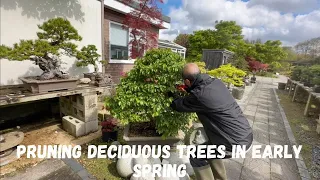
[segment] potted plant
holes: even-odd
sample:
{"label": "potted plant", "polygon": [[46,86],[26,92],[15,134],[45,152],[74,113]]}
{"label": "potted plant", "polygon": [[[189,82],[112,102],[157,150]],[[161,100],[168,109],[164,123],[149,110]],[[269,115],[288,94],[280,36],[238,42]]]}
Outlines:
{"label": "potted plant", "polygon": [[311,87],[315,86],[314,85],[312,81],[314,74],[312,73],[310,68],[306,67],[304,67],[303,69],[302,67],[301,76],[301,81],[303,82],[304,86]]}
{"label": "potted plant", "polygon": [[244,85],[243,79],[246,75],[246,72],[243,71],[235,67],[230,64],[225,64],[227,65],[223,65],[216,69],[209,71],[208,74],[214,77],[219,78],[224,82],[228,84],[229,87],[231,84],[235,87],[232,90],[232,92],[233,96],[237,99],[242,99],[244,93],[245,87],[245,83]]}
{"label": "potted plant", "polygon": [[147,52],[145,56],[135,61],[135,65],[131,71],[121,78],[120,84],[116,88],[116,94],[106,102],[106,104],[112,116],[118,119],[121,124],[126,126],[124,130],[124,135],[123,139],[129,144],[167,144],[172,145],[183,139],[183,135],[182,131],[189,125],[190,120],[194,118],[194,114],[177,112],[171,109],[170,105],[173,100],[173,98],[167,96],[169,91],[176,92],[175,84],[181,82],[181,71],[185,63],[184,59],[177,54],[167,49],[154,49]]}
{"label": "potted plant", "polygon": [[114,118],[112,118],[101,122],[102,130],[102,140],[105,142],[113,141],[117,141],[118,135],[118,120]]}
{"label": "potted plant", "polygon": [[99,73],[98,68],[98,62],[103,63],[105,62],[102,60],[100,61],[98,60],[100,56],[97,52],[97,49],[95,45],[87,45],[89,46],[85,46],[78,52],[76,58],[77,56],[78,61],[76,65],[79,67],[85,67],[89,65],[93,65],[94,67],[94,72],[92,73],[84,73],[84,78],[89,78],[94,85],[99,86],[99,87],[108,85],[113,84],[112,78],[110,74],[105,74]]}
{"label": "potted plant", "polygon": [[37,32],[38,39],[34,40],[20,40],[20,42],[14,44],[12,48],[2,45],[0,47],[0,58],[5,58],[11,60],[19,60],[17,61],[29,60],[33,61],[43,72],[40,76],[34,77],[26,77],[20,78],[22,82],[29,85],[32,92],[36,93],[41,92],[45,92],[64,89],[72,89],[76,87],[77,78],[72,78],[65,72],[61,71],[61,61],[60,56],[65,55],[75,57],[77,53],[77,46],[73,41],[81,41],[82,39],[77,30],[72,26],[68,20],[61,18],[55,18],[49,20],[38,26],[38,28],[43,32]]}
{"label": "potted plant", "polygon": [[310,68],[310,73],[314,75],[313,76],[312,83],[315,85],[314,90],[316,93],[320,93],[320,65],[315,65],[311,67]]}

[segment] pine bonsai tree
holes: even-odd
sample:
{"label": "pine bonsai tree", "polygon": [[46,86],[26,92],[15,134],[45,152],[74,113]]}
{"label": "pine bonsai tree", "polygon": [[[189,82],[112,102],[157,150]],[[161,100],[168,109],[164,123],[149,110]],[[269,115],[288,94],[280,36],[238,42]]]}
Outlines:
{"label": "pine bonsai tree", "polygon": [[79,61],[77,62],[77,66],[86,66],[90,65],[90,64],[94,66],[94,72],[97,73],[98,73],[98,69],[97,62],[99,62],[98,59],[101,56],[97,53],[97,49],[95,45],[87,45],[89,46],[84,46],[81,50],[81,51],[77,53],[77,56],[76,56]]}
{"label": "pine bonsai tree", "polygon": [[61,18],[55,18],[49,20],[41,25],[38,25],[38,28],[43,31],[37,33],[38,39],[34,40],[20,40],[20,42],[14,44],[12,48],[2,45],[0,47],[0,58],[5,58],[11,60],[23,61],[24,60],[31,60],[35,62],[44,73],[38,78],[41,80],[47,80],[56,78],[65,79],[70,77],[66,73],[61,71],[61,64],[60,55],[76,56],[78,51],[77,50],[77,45],[71,41],[81,41],[82,37],[78,33],[78,32],[71,24],[68,20]]}

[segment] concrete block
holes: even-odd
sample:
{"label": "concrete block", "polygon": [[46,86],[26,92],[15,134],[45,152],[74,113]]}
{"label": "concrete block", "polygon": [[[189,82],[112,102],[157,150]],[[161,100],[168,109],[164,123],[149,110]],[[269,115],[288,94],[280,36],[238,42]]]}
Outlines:
{"label": "concrete block", "polygon": [[72,106],[72,115],[76,117],[80,120],[84,122],[94,121],[98,120],[98,110],[97,108],[87,109],[82,109],[77,106]]}
{"label": "concrete block", "polygon": [[62,125],[63,129],[73,136],[77,137],[85,135],[85,123],[76,118],[75,118],[71,116],[64,116],[62,120]]}
{"label": "concrete block", "polygon": [[88,134],[92,132],[94,132],[98,131],[98,127],[99,129],[98,124],[98,120],[94,121],[85,122],[85,133]]}

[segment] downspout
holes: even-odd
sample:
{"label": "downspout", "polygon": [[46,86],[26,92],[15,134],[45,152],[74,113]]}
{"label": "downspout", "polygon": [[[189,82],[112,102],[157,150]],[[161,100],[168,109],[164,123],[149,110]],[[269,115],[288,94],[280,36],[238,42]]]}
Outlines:
{"label": "downspout", "polygon": [[105,57],[105,46],[104,42],[105,40],[104,31],[105,33],[104,28],[104,0],[100,0],[101,2],[101,41],[102,55],[102,59],[104,63],[102,63],[102,73],[105,74],[105,60],[106,62]]}

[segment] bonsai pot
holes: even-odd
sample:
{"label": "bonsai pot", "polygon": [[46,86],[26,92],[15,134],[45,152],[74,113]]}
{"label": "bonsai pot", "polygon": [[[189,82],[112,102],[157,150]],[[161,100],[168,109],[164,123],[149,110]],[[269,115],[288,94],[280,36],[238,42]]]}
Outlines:
{"label": "bonsai pot", "polygon": [[175,137],[169,137],[165,139],[164,140],[161,136],[155,137],[142,137],[144,136],[138,137],[130,137],[129,135],[130,127],[131,126],[127,125],[124,130],[123,140],[129,145],[167,145],[174,146],[180,141],[184,140],[184,133],[181,131],[179,131],[179,134]]}
{"label": "bonsai pot", "polygon": [[316,85],[318,86],[315,86],[313,90],[314,90],[315,93],[320,93],[320,85]]}
{"label": "bonsai pot", "polygon": [[278,83],[278,89],[281,90],[285,90],[286,84],[287,83],[280,83],[282,82]]}
{"label": "bonsai pot", "polygon": [[117,141],[118,136],[118,132],[116,131],[110,132],[106,132],[102,131],[102,139],[104,142]]}
{"label": "bonsai pot", "polygon": [[256,83],[256,77],[251,77],[251,83]]}
{"label": "bonsai pot", "polygon": [[84,74],[84,78],[88,78],[93,81],[95,80],[95,75],[97,74],[93,73],[82,73]]}
{"label": "bonsai pot", "polygon": [[242,99],[244,94],[245,88],[241,87],[234,87],[232,90],[232,94],[235,99],[241,100]]}
{"label": "bonsai pot", "polygon": [[313,84],[309,82],[304,82],[304,86],[309,87],[314,87],[314,84]]}
{"label": "bonsai pot", "polygon": [[33,93],[42,93],[54,91],[63,90],[71,90],[76,88],[77,86],[77,82],[78,78],[59,79],[43,80],[37,80],[37,77],[24,77],[19,79],[24,83],[22,84],[26,84],[27,88]]}

